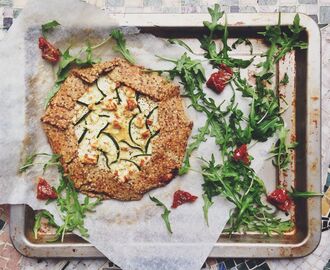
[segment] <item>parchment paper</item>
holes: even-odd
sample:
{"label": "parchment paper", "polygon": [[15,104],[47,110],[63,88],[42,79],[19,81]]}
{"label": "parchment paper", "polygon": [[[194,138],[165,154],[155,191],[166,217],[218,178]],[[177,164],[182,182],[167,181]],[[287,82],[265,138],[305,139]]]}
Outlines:
{"label": "parchment paper", "polygon": [[[55,78],[55,69],[41,59],[37,43],[40,32],[40,25],[48,21],[56,19],[63,25],[50,34],[48,38],[63,50],[71,45],[73,55],[89,40],[94,44],[106,37],[112,28],[117,26],[117,22],[108,15],[93,7],[74,0],[65,1],[61,0],[52,1],[32,0],[26,7],[5,38],[0,44],[0,66],[1,90],[0,122],[1,126],[0,139],[0,161],[2,165],[0,180],[0,203],[27,204],[36,209],[47,209],[53,213],[58,223],[62,223],[54,202],[48,205],[36,199],[36,188],[37,176],[41,174],[41,168],[37,167],[24,175],[16,174],[23,155],[34,152],[51,152],[40,123],[46,93],[51,89]],[[217,198],[209,213],[209,227],[204,223],[202,207],[202,178],[199,173],[191,172],[182,177],[178,177],[165,187],[154,190],[149,194],[157,197],[170,208],[173,194],[178,188],[188,191],[200,197],[195,203],[184,205],[171,212],[170,217],[173,231],[172,235],[168,233],[161,218],[162,208],[155,206],[146,195],[140,202],[120,202],[113,200],[104,201],[97,209],[95,213],[88,214],[85,223],[90,235],[88,240],[108,258],[125,270],[148,269],[200,269],[225,225],[232,205],[222,198]],[[185,51],[177,46],[170,45],[164,40],[145,34],[137,34],[137,28],[123,30],[131,34],[127,38],[127,44],[137,61],[137,64],[156,69],[168,69],[173,65],[159,60],[153,55],[157,54],[176,59]],[[209,138],[191,158],[192,167],[199,171],[201,162],[197,157],[209,158],[212,153],[219,159],[219,153],[213,139]],[[251,150],[258,156],[258,161],[253,163],[257,172],[262,166],[265,155],[271,144],[271,140]],[[205,123],[205,117],[189,108],[187,113],[194,123],[193,134]],[[117,56],[111,49],[112,43],[110,42],[94,53],[105,61]],[[57,185],[56,171],[50,171],[45,176],[53,185]],[[220,100],[218,95],[211,94],[219,103],[225,98],[229,99],[232,91],[225,91]],[[206,65],[207,75],[211,74],[211,67]]]}

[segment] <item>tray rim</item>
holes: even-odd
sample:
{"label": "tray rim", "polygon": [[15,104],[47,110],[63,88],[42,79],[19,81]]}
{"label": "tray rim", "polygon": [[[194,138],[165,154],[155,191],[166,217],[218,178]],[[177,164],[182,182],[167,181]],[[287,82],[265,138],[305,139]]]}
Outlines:
{"label": "tray rim", "polygon": [[[321,142],[321,127],[312,128],[312,124],[316,121],[320,124],[321,112],[320,84],[321,82],[320,61],[321,57],[320,34],[320,29],[314,20],[307,15],[298,12],[300,19],[300,25],[305,27],[308,37],[308,42],[307,61],[308,65],[307,72],[307,124],[308,124],[306,136],[307,140],[306,149],[307,156],[306,158],[308,167],[307,174],[307,185],[308,189],[316,192],[321,192],[321,160],[320,156]],[[302,241],[294,245],[275,243],[263,243],[262,247],[256,243],[240,243],[240,246],[235,246],[235,243],[215,243],[212,251],[208,257],[238,257],[245,258],[249,257],[268,258],[301,257],[305,256],[313,252],[319,244],[321,237],[321,198],[310,198],[307,202],[308,224],[308,232],[306,238]],[[22,255],[30,257],[65,258],[83,257],[86,258],[104,258],[104,255],[100,252],[90,243],[61,243],[61,248],[62,252],[53,255],[56,248],[56,244],[52,246],[48,244],[37,244],[33,243],[27,239],[24,232],[25,228],[25,205],[12,205],[10,209],[10,235],[13,245]],[[208,19],[208,13],[192,14],[137,14],[111,14],[112,18],[121,26],[152,27],[202,27],[202,21]],[[227,22],[229,27],[263,27],[277,24],[279,13],[229,13],[227,16]],[[290,25],[294,17],[298,13],[281,13],[281,26]],[[314,75],[319,73],[319,77]]]}

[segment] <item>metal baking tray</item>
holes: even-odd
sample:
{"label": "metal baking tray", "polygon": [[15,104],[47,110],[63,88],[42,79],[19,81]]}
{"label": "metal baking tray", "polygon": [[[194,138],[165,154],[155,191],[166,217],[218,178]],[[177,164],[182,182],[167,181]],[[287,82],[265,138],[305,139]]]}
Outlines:
{"label": "metal baking tray", "polygon": [[[289,75],[290,82],[288,86],[281,86],[279,90],[288,100],[289,106],[284,115],[286,123],[290,129],[290,135],[298,141],[300,145],[293,151],[290,169],[286,175],[279,174],[272,166],[264,166],[260,176],[265,180],[267,190],[273,190],[278,183],[284,181],[302,191],[311,191],[320,192],[321,188],[320,165],[320,41],[320,33],[317,24],[308,16],[300,13],[301,25],[306,28],[304,37],[308,44],[308,50],[299,50],[289,54],[279,62],[276,68],[277,83],[285,72]],[[294,230],[283,235],[274,235],[270,237],[256,233],[236,234],[230,236],[226,233],[221,234],[209,257],[300,257],[311,253],[317,246],[320,240],[321,232],[321,198],[311,198],[307,200],[298,200],[294,212],[295,226]],[[32,231],[34,219],[34,213],[32,209],[23,205],[11,206],[10,233],[15,248],[24,255],[30,257],[78,257],[99,258],[104,256],[94,246],[73,234],[67,234],[64,243],[48,243],[47,239],[51,238],[52,232],[45,233],[38,241],[34,239]],[[195,39],[206,33],[201,23],[209,18],[208,14],[120,14],[111,16],[118,20],[120,26],[138,26],[142,33],[150,33],[163,38]],[[255,46],[257,55],[259,48],[266,45],[257,33],[264,30],[267,25],[277,25],[279,16],[275,13],[265,13],[261,14],[228,14],[227,19],[231,41],[239,37],[249,38]],[[293,22],[294,14],[281,14],[281,26],[284,30]],[[248,57],[248,50],[241,49],[232,53],[240,57]]]}

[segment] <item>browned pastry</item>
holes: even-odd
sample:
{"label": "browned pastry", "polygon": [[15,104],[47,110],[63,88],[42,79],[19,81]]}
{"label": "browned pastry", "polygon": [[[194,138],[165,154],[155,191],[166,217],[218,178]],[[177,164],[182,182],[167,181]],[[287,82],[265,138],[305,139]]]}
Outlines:
{"label": "browned pastry", "polygon": [[122,200],[140,200],[144,194],[150,190],[168,184],[175,176],[177,171],[181,166],[190,133],[193,125],[186,116],[182,100],[179,93],[179,87],[156,73],[148,72],[142,67],[134,66],[121,59],[114,59],[113,61],[96,64],[88,68],[76,69],[72,71],[50,103],[46,111],[42,117],[43,127],[54,153],[62,155],[61,162],[65,171],[74,183],[76,188],[87,195]]}

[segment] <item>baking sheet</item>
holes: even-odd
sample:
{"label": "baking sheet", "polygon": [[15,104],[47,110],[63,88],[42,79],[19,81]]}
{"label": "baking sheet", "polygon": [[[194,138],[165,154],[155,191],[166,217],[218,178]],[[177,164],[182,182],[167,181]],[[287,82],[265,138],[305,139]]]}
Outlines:
{"label": "baking sheet", "polygon": [[[143,245],[136,245],[136,243],[134,241],[133,243],[129,243],[129,244],[133,249],[137,248],[140,249],[144,248]],[[191,245],[181,245],[182,250],[183,251],[186,247],[189,248],[189,253],[191,249],[192,248],[196,245],[193,244]],[[170,251],[170,247],[168,246],[162,249],[164,251],[166,255],[163,259],[165,258],[168,259],[168,254],[166,253]],[[116,244],[116,246],[119,249],[123,248],[123,247],[122,243]],[[213,245],[214,247],[214,243],[217,237],[215,238],[213,243],[210,243],[211,249]],[[120,259],[124,257],[124,254],[119,254]],[[181,266],[182,261],[182,257],[181,260],[177,261]],[[262,162],[260,162],[256,161],[256,164],[262,164]],[[157,258],[161,260],[161,256],[157,256]],[[104,249],[108,249],[108,246],[105,246]],[[104,224],[105,227],[108,228],[107,225],[108,224]],[[145,233],[144,229],[143,231],[142,229],[141,233]],[[128,239],[126,238],[122,240],[126,241]],[[223,239],[223,242],[226,242],[226,239]],[[189,266],[192,267],[194,270],[194,266],[192,265]],[[275,185],[275,182],[272,181],[273,185]],[[96,223],[92,224],[90,225],[92,226],[96,225],[94,224]],[[153,45],[153,43],[152,42],[148,43]],[[218,210],[218,208],[214,208],[216,207],[212,208]],[[169,55],[167,54],[163,54],[167,56]],[[198,209],[201,209],[201,205],[199,206],[200,208]],[[225,255],[225,253],[220,254],[223,255]],[[174,265],[169,266],[172,267],[174,267]],[[134,54],[137,53],[139,52],[134,52]],[[168,203],[168,205],[170,201],[169,199]],[[196,255],[192,253],[190,253],[193,255]],[[114,252],[117,252],[115,249]],[[168,202],[166,200],[166,199],[164,201]],[[112,240],[114,239],[110,239],[110,241]],[[144,259],[142,258],[140,257],[140,259]],[[207,17],[203,18],[206,19]],[[158,216],[160,213],[159,211]],[[181,242],[181,239],[177,239],[180,240]],[[179,20],[176,21],[179,22]],[[218,244],[221,245],[221,243]],[[151,245],[150,245],[151,247],[153,246]],[[174,246],[172,245],[171,245],[172,247]],[[203,247],[205,246],[203,245],[202,245]],[[201,253],[198,254],[201,255]],[[244,255],[241,253],[240,253],[240,254]],[[193,19],[192,17],[191,20]],[[152,47],[154,46],[149,46]],[[165,194],[160,194],[163,195]],[[218,213],[213,213],[216,214]],[[204,237],[203,239],[205,240]],[[261,246],[260,244],[259,247]],[[259,254],[261,255],[260,252]],[[200,19],[199,21],[201,21]],[[132,47],[134,47],[133,45]],[[170,53],[169,51],[168,53]],[[194,117],[193,119],[195,119]],[[217,229],[219,229],[218,227]],[[146,246],[145,244],[144,246]],[[179,248],[181,247],[177,247]],[[147,248],[146,250],[148,250]],[[135,261],[134,263],[136,263]],[[129,265],[128,267],[130,267]],[[134,44],[135,46],[135,43]],[[132,51],[133,53],[133,50]],[[160,193],[160,190],[159,191]],[[158,217],[159,219],[159,216]],[[199,249],[199,246],[198,247]]]}

